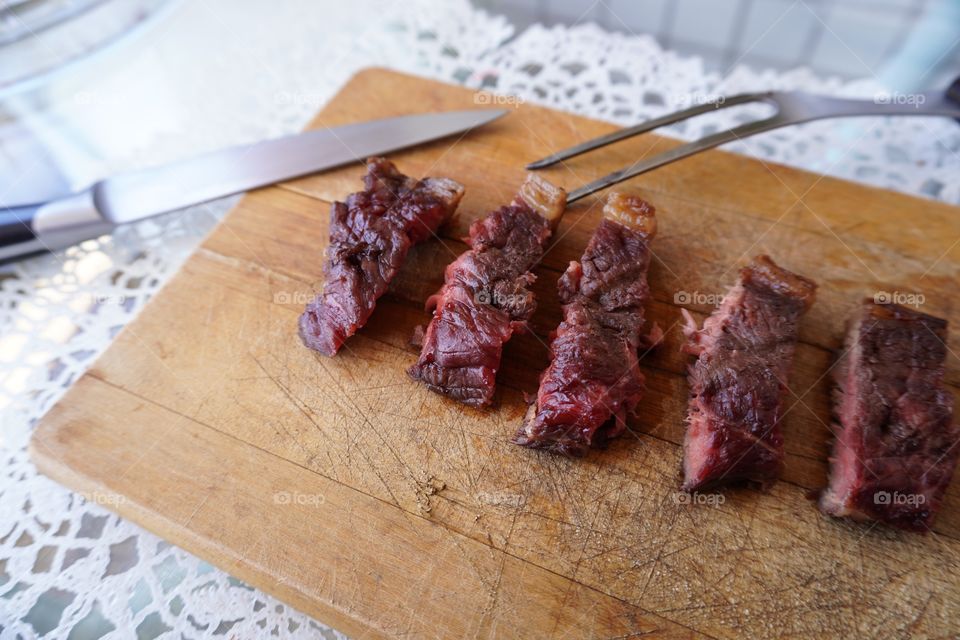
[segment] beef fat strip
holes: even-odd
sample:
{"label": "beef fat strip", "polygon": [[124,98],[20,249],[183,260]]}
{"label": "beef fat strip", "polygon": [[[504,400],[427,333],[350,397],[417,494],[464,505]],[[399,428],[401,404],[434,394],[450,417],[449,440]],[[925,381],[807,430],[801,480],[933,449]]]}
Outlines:
{"label": "beef fat strip", "polygon": [[434,391],[474,406],[488,405],[492,399],[503,345],[515,331],[523,328],[535,309],[535,298],[527,288],[536,278],[530,271],[540,260],[554,228],[565,207],[567,193],[531,173],[512,202],[471,225],[467,242],[471,247],[446,268],[444,285],[427,303],[428,308],[434,307],[433,317],[422,337],[422,349],[418,362],[408,369],[408,374]]}
{"label": "beef fat strip", "polygon": [[691,394],[684,446],[684,491],[695,491],[724,482],[748,480],[768,487],[780,475],[784,458],[783,439],[779,423],[783,414],[783,400],[798,333],[798,320],[813,302],[816,284],[779,266],[762,254],[741,270],[738,282],[725,296],[722,303],[698,331],[693,317],[685,310],[687,344],[684,350],[699,357],[689,371]]}
{"label": "beef fat strip", "polygon": [[644,390],[644,379],[639,369],[638,348],[652,345],[654,341],[643,335],[644,305],[650,297],[647,278],[650,255],[648,245],[656,233],[655,209],[639,198],[612,193],[604,206],[602,219],[579,262],[572,262],[557,284],[564,317],[551,344],[551,363],[541,376],[538,394],[514,440],[519,445],[570,455],[582,455],[592,446],[601,445],[624,431],[626,413],[634,409]]}
{"label": "beef fat strip", "polygon": [[330,239],[324,268],[325,282],[323,292],[307,305],[299,320],[299,333],[305,345],[325,355],[333,356],[345,341],[367,322],[378,300],[385,292],[402,265],[411,247],[429,238],[455,210],[463,195],[464,187],[453,180],[441,178],[414,179],[401,174],[392,163],[383,158],[371,158],[367,162],[364,190],[347,196],[346,202],[333,202],[330,214]]}
{"label": "beef fat strip", "polygon": [[827,515],[852,517],[857,520],[877,520],[905,530],[926,531],[932,524],[958,460],[960,428],[953,424],[953,397],[943,386],[947,321],[896,305],[883,305],[866,302],[850,327],[844,351],[834,371],[836,382],[835,414],[840,424],[834,445],[829,485],[820,498],[820,508]]}

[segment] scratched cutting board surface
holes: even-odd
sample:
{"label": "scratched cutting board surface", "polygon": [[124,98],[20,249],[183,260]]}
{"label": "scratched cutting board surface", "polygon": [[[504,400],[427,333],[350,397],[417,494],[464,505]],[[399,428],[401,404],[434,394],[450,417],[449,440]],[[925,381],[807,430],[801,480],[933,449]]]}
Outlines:
{"label": "scratched cutting board surface", "polygon": [[[960,623],[960,492],[952,486],[933,532],[920,536],[822,518],[807,495],[825,483],[830,432],[829,370],[847,318],[861,299],[879,292],[923,295],[923,311],[949,318],[952,328],[947,377],[952,390],[960,383],[960,318],[953,302],[960,263],[960,209],[721,152],[706,153],[620,185],[652,201],[659,216],[648,315],[666,331],[666,343],[641,363],[649,387],[628,432],[603,451],[575,460],[525,450],[509,443],[547,359],[546,336],[559,320],[555,281],[569,260],[579,257],[599,217],[596,199],[569,208],[537,274],[540,306],[531,324],[535,334],[515,337],[506,348],[494,408],[468,409],[409,382],[404,370],[417,356],[407,343],[415,326],[428,320],[422,301],[441,284],[443,268],[462,249],[468,223],[511,199],[529,160],[613,129],[609,124],[522,104],[506,117],[473,133],[392,156],[407,174],[449,176],[467,185],[459,213],[437,239],[417,248],[370,322],[334,359],[302,348],[295,330],[304,302],[321,287],[329,202],[360,188],[361,164],[249,193],[38,426],[31,451],[41,471],[80,492],[123,495],[110,503],[120,514],[346,633],[359,637],[624,637],[927,636],[955,633]],[[737,487],[690,505],[677,493],[687,391],[678,301],[702,319],[748,257],[763,252],[820,284],[817,302],[803,320],[784,421],[787,456],[784,477],[768,493]],[[471,90],[372,68],[355,76],[313,122],[314,128],[416,112],[476,108]],[[647,134],[543,173],[568,189],[676,142]]]}

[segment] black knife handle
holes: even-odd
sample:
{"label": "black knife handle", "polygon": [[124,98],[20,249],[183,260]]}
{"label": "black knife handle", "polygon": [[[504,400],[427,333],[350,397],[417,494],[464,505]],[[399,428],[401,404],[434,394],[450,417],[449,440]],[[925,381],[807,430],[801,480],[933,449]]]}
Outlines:
{"label": "black knife handle", "polygon": [[[957,77],[948,88],[946,92],[946,97],[951,101],[960,106],[960,77]],[[956,119],[957,122],[960,123],[960,119]]]}
{"label": "black knife handle", "polygon": [[54,251],[66,248],[88,239],[112,232],[113,225],[101,216],[95,205],[92,191],[86,190],[47,203],[4,208],[0,207],[0,263],[44,251]]}
{"label": "black knife handle", "polygon": [[0,263],[3,263],[45,251],[46,247],[37,237],[34,230],[33,224],[40,205],[27,205],[12,207],[0,207]]}
{"label": "black knife handle", "polygon": [[39,206],[35,205],[27,205],[0,209],[0,247],[21,243],[35,238],[32,224]]}

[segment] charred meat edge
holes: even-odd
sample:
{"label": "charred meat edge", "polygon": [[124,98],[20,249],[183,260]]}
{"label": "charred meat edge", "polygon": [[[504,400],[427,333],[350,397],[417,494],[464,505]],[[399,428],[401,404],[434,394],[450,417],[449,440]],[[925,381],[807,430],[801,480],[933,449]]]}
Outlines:
{"label": "charred meat edge", "polygon": [[455,211],[464,193],[463,185],[445,178],[428,178],[417,180],[401,174],[392,163],[383,158],[369,158],[364,179],[365,190],[349,195],[345,202],[336,202],[331,205],[329,240],[324,268],[325,282],[322,293],[307,305],[299,323],[299,333],[305,345],[327,356],[334,356],[344,342],[366,323],[373,312],[377,301],[385,292],[404,262],[411,247],[431,237],[442,223]]}
{"label": "charred meat edge", "polygon": [[760,255],[741,271],[739,280],[699,331],[693,318],[684,308],[685,325],[684,332],[689,338],[684,350],[699,357],[689,370],[691,393],[684,446],[684,490],[692,492],[723,483],[748,480],[767,487],[781,474],[784,452],[779,421],[782,417],[783,398],[795,348],[799,318],[813,302],[816,286],[813,282],[778,266],[768,256]]}
{"label": "charred meat edge", "polygon": [[647,276],[650,259],[648,244],[656,234],[655,210],[642,199],[613,192],[605,203],[602,219],[580,261],[573,261],[558,282],[558,291],[563,307],[563,320],[556,330],[551,346],[551,363],[542,374],[537,396],[514,439],[515,444],[566,455],[583,455],[592,446],[601,446],[624,431],[627,413],[634,410],[644,391],[644,379],[639,369],[638,348],[658,342],[659,330],[655,325],[651,336],[643,336],[644,305],[650,297]]}
{"label": "charred meat edge", "polygon": [[492,401],[503,345],[516,332],[524,329],[536,306],[535,297],[528,287],[536,278],[530,271],[539,261],[566,204],[566,192],[531,173],[522,185],[513,201],[472,224],[467,242],[470,248],[447,267],[443,287],[427,301],[427,309],[433,309],[433,316],[425,332],[415,333],[414,342],[421,344],[421,353],[417,362],[407,370],[409,375],[434,391],[473,406],[488,406]]}
{"label": "charred meat edge", "polygon": [[821,494],[819,505],[824,514],[861,521],[876,520],[907,531],[925,532],[930,529],[955,468],[960,447],[955,446],[960,436],[960,428],[953,423],[953,396],[943,385],[947,321],[908,308],[866,301],[850,325],[843,351],[834,370],[836,431],[828,486]]}

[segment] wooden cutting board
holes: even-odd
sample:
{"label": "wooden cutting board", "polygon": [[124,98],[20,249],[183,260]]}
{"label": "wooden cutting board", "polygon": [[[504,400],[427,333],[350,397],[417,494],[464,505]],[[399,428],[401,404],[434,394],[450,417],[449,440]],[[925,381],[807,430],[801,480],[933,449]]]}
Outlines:
{"label": "wooden cutting board", "polygon": [[[474,133],[394,155],[400,170],[413,175],[449,176],[467,185],[466,198],[442,239],[418,247],[371,321],[334,359],[320,357],[301,346],[295,328],[303,305],[320,286],[329,202],[360,188],[360,164],[253,192],[238,204],[159,294],[38,426],[31,446],[41,471],[231,573],[356,637],[735,637],[902,637],[957,633],[960,622],[960,499],[954,486],[933,532],[922,537],[820,517],[807,493],[825,484],[830,421],[828,372],[847,319],[862,298],[880,292],[923,297],[923,310],[951,320],[950,385],[960,385],[960,317],[954,299],[960,263],[960,209],[721,152],[706,153],[621,185],[654,202],[659,215],[649,314],[666,332],[666,344],[642,361],[649,389],[629,432],[608,448],[577,461],[529,451],[509,443],[547,359],[545,337],[559,320],[555,281],[569,260],[579,257],[599,217],[596,199],[571,206],[538,273],[535,335],[514,337],[506,349],[495,408],[468,409],[413,384],[404,371],[417,355],[407,344],[414,327],[428,319],[422,303],[441,283],[443,267],[460,251],[468,223],[509,200],[524,176],[524,163],[614,128],[607,124],[539,107],[513,104],[514,113]],[[821,284],[817,301],[803,322],[784,427],[787,452],[785,477],[767,493],[740,487],[704,497],[692,505],[677,493],[687,390],[679,327],[681,305],[702,316],[735,279],[737,266],[761,251]],[[357,75],[315,119],[314,128],[415,112],[471,108],[481,101],[469,90],[374,68]],[[569,189],[676,142],[647,134],[544,172]]]}

